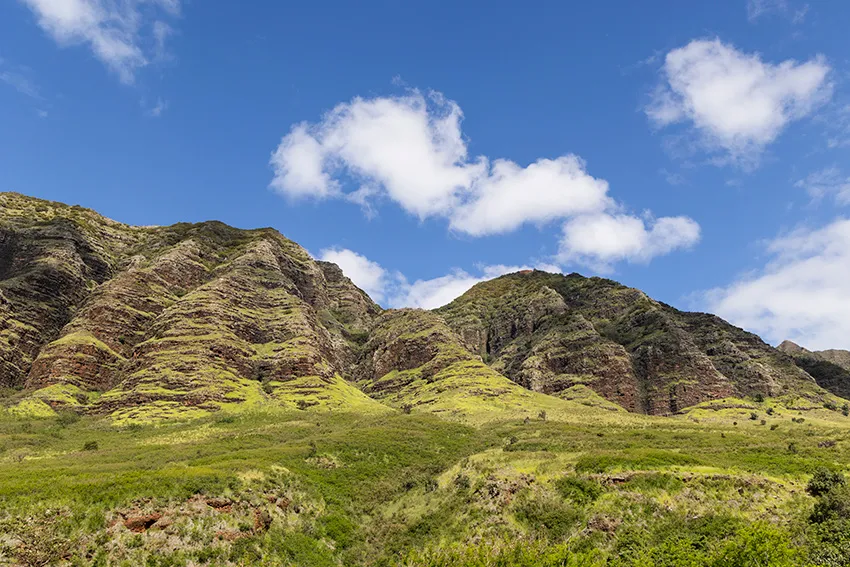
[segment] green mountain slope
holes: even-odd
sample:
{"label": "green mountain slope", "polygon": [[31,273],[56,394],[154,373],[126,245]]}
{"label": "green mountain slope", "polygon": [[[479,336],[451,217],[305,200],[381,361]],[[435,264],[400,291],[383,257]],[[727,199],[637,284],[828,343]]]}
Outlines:
{"label": "green mountain slope", "polygon": [[608,400],[638,413],[669,414],[710,399],[751,395],[776,396],[788,394],[818,396],[823,393],[807,373],[794,365],[790,358],[753,335],[710,315],[681,312],[647,297],[644,293],[605,279],[533,271],[508,275],[480,284],[438,311],[462,338],[469,349],[487,359],[493,368],[520,384],[543,393],[557,393],[581,383],[588,386]]}
{"label": "green mountain slope", "polygon": [[[129,227],[88,210],[3,192],[0,201],[0,383],[15,392],[5,403],[21,413],[49,415],[59,410],[110,416],[117,422],[193,418],[220,411],[239,412],[270,405],[304,410],[370,412],[425,411],[477,423],[519,416],[565,419],[623,408],[633,413],[672,414],[708,401],[734,397],[802,396],[820,402],[828,395],[793,358],[714,316],[681,312],[610,280],[530,271],[483,282],[436,312],[382,310],[333,264],[315,261],[305,250],[273,229],[239,230],[215,221],[162,227]],[[821,380],[833,393],[849,394],[831,382]]]}
{"label": "green mountain slope", "polygon": [[383,408],[342,379],[356,361],[353,338],[364,331],[380,309],[336,269],[316,263],[302,248],[270,229],[243,231],[216,222],[166,227],[127,227],[89,211],[4,193],[0,197],[3,269],[0,285],[5,313],[0,348],[3,381],[6,386],[23,387],[31,394],[22,410],[72,409],[132,419],[186,417],[224,409],[244,409],[265,403],[332,409]]}

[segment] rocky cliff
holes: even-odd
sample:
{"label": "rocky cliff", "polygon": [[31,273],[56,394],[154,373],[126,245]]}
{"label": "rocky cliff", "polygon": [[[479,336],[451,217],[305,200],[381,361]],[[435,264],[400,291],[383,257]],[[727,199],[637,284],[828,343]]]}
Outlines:
{"label": "rocky cliff", "polygon": [[812,366],[711,315],[681,312],[611,280],[531,271],[508,275],[479,285],[439,311],[382,310],[333,264],[313,260],[305,250],[273,229],[241,230],[216,222],[155,227],[129,227],[82,208],[4,193],[0,194],[0,385],[13,392],[6,403],[21,411],[46,414],[59,410],[107,414],[118,420],[141,420],[195,415],[272,404],[301,409],[361,411],[428,411],[459,418],[499,412],[524,416],[576,410],[567,400],[577,399],[586,405],[653,414],[670,414],[703,401],[734,396],[824,395],[818,384],[839,395],[850,395],[846,379],[821,379]]}
{"label": "rocky cliff", "polygon": [[850,399],[850,351],[840,350],[810,351],[790,341],[786,340],[778,346],[778,349],[792,357],[797,365],[813,377],[819,386],[841,397]]}
{"label": "rocky cliff", "polygon": [[818,387],[807,373],[796,366],[790,358],[758,338],[711,315],[682,312],[649,298],[643,293],[607,279],[529,271],[478,284],[464,295],[438,311],[472,351],[480,354],[491,366],[514,381],[538,392],[556,394],[577,384],[585,384],[609,400],[637,413],[668,414],[703,401],[733,396],[777,396],[790,393],[817,394]]}
{"label": "rocky cliff", "polygon": [[130,418],[208,411],[270,399],[300,407],[335,406],[356,401],[362,405],[380,406],[343,379],[356,362],[357,341],[380,309],[334,266],[316,262],[299,246],[270,229],[238,230],[217,222],[156,227],[131,227],[106,219],[93,211],[2,193],[0,201],[0,376],[3,385],[34,392],[30,403],[42,402],[54,409],[73,408]]}

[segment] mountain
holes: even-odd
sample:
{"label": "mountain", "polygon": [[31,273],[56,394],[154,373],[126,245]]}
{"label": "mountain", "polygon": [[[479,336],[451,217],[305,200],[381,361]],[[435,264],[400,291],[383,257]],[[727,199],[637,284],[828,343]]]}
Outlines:
{"label": "mountain", "polygon": [[682,312],[609,279],[524,271],[480,283],[440,310],[381,309],[333,264],[314,260],[305,250],[273,229],[241,230],[216,222],[140,227],[124,225],[82,208],[0,192],[0,565],[302,566],[331,567],[539,566],[850,565],[850,492],[840,464],[850,462],[850,405],[832,394],[850,394],[841,352],[813,353],[787,342],[778,349],[712,315]]}
{"label": "mountain", "polygon": [[786,340],[778,346],[778,349],[792,357],[797,365],[813,377],[819,386],[843,398],[850,398],[850,351],[841,350],[810,351],[793,342]]}
{"label": "mountain", "polygon": [[714,316],[682,312],[611,280],[526,270],[479,284],[450,304],[435,311],[381,309],[333,264],[314,260],[305,250],[273,229],[240,230],[217,222],[141,227],[120,224],[90,210],[3,192],[0,196],[0,384],[14,391],[10,402],[18,412],[49,414],[62,409],[111,417],[120,422],[199,416],[223,410],[240,411],[268,404],[321,411],[342,410],[368,413],[425,411],[467,421],[507,415],[577,415],[585,406],[650,414],[672,414],[705,401],[731,397],[824,396],[823,387],[839,395],[850,394],[833,380],[816,381],[798,360]]}
{"label": "mountain", "polygon": [[450,304],[438,310],[471,351],[481,354],[494,369],[532,390],[556,395],[578,384],[585,384],[607,399],[637,413],[669,414],[704,401],[736,396],[818,395],[818,388],[811,376],[794,364],[792,359],[752,334],[731,325],[714,315],[682,312],[648,297],[642,292],[606,279],[528,271],[481,283]]}
{"label": "mountain", "polygon": [[5,193],[0,198],[0,383],[33,392],[25,404],[30,410],[73,409],[112,414],[116,419],[198,414],[236,406],[249,406],[266,399],[299,407],[340,407],[386,409],[343,379],[356,362],[357,342],[380,309],[333,265],[314,261],[304,249],[271,229],[238,230],[217,222],[156,227],[131,227],[107,219],[92,211]]}

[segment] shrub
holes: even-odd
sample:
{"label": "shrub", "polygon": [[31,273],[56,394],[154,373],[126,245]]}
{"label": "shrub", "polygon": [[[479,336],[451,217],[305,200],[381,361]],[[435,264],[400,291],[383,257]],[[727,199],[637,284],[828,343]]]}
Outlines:
{"label": "shrub", "polygon": [[811,496],[818,497],[825,495],[837,486],[844,486],[846,482],[845,477],[840,472],[831,470],[824,468],[819,468],[807,484],[806,490]]}
{"label": "shrub", "polygon": [[824,402],[823,407],[831,411],[837,411],[838,409],[837,404],[831,400],[827,400],[829,401]]}
{"label": "shrub", "polygon": [[846,403],[842,405],[841,409],[841,413],[845,416],[850,416],[850,404]]}
{"label": "shrub", "polygon": [[566,499],[578,504],[583,505],[591,503],[598,499],[603,494],[604,490],[599,483],[595,481],[574,476],[566,476],[559,479],[555,482],[555,488],[560,495]]}
{"label": "shrub", "polygon": [[755,412],[751,412],[750,415],[749,419],[754,421],[758,419],[758,414]]}
{"label": "shrub", "polygon": [[726,543],[716,554],[716,558],[709,565],[716,567],[734,567],[755,566],[778,567],[794,567],[799,565],[799,554],[796,549],[792,547],[789,535],[781,529],[773,525],[762,523],[757,523],[739,532],[732,540]]}
{"label": "shrub", "polygon": [[578,522],[580,515],[573,507],[561,501],[550,499],[543,500],[535,499],[528,499],[518,504],[515,517],[532,529],[542,531],[553,539],[560,539],[566,536],[574,525]]}
{"label": "shrub", "polygon": [[778,429],[779,426],[780,425],[775,423],[770,426],[770,430],[773,431],[777,429]]}
{"label": "shrub", "polygon": [[62,427],[66,427],[75,423],[80,420],[80,416],[76,413],[72,411],[63,411],[58,414],[57,419],[57,424]]}
{"label": "shrub", "polygon": [[764,401],[764,396],[763,394],[759,392],[760,393],[756,393],[754,397],[755,402],[759,403],[763,403]]}
{"label": "shrub", "polygon": [[819,496],[817,501],[810,516],[811,523],[822,523],[832,520],[846,520],[850,519],[850,488],[843,484],[834,486],[827,492]]}
{"label": "shrub", "polygon": [[768,407],[766,411],[767,415],[774,415],[775,411],[773,407]]}
{"label": "shrub", "polygon": [[99,449],[99,446],[97,441],[87,441],[83,446],[83,450],[86,451],[95,451]]}

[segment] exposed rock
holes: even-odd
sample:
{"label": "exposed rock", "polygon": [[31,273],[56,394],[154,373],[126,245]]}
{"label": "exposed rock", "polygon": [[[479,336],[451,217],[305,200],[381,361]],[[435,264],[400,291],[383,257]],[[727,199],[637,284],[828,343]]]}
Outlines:
{"label": "exposed rock", "polygon": [[0,192],[0,385],[24,390],[30,405],[43,415],[59,409],[110,415],[117,420],[154,420],[273,403],[296,409],[378,412],[392,411],[372,397],[404,411],[425,410],[455,417],[509,411],[520,417],[575,410],[577,404],[655,414],[670,414],[701,402],[733,396],[796,394],[818,399],[823,393],[818,384],[839,395],[850,396],[850,352],[811,353],[787,343],[779,350],[711,315],[681,312],[608,279],[525,271],[481,283],[449,305],[434,312],[402,310],[384,312],[334,264],[314,261],[304,249],[272,229],[240,230],[215,221],[159,227],[131,227],[105,218],[90,210]]}
{"label": "exposed rock", "polygon": [[[58,387],[105,393],[95,403],[82,409],[129,419],[163,416],[187,411],[215,411],[226,405],[251,404],[265,399],[295,405],[302,396],[310,395],[304,406],[323,405],[316,397],[338,404],[347,398],[339,393],[357,357],[359,346],[351,338],[366,329],[380,309],[333,265],[316,263],[303,249],[271,229],[238,230],[217,222],[156,227],[129,227],[83,209],[5,193],[0,194],[0,384],[39,392]],[[305,376],[311,379],[308,389],[303,386]]]}
{"label": "exposed rock", "polygon": [[850,351],[839,350],[811,351],[787,340],[779,345],[778,349],[789,355],[799,367],[814,378],[819,386],[838,396],[850,399]]}
{"label": "exposed rock", "polygon": [[710,315],[682,312],[655,301],[639,291],[605,279],[531,271],[509,275],[479,284],[450,304],[438,310],[470,349],[481,354],[494,368],[520,384],[539,392],[556,394],[582,383],[609,400],[633,411],[654,414],[669,414],[704,401],[732,396],[777,395],[791,391],[810,395],[819,391],[810,376],[795,366],[787,357],[755,336]]}
{"label": "exposed rock", "polygon": [[135,532],[143,532],[151,527],[155,524],[162,518],[162,514],[156,513],[149,514],[128,516],[123,522],[124,526],[128,529]]}

